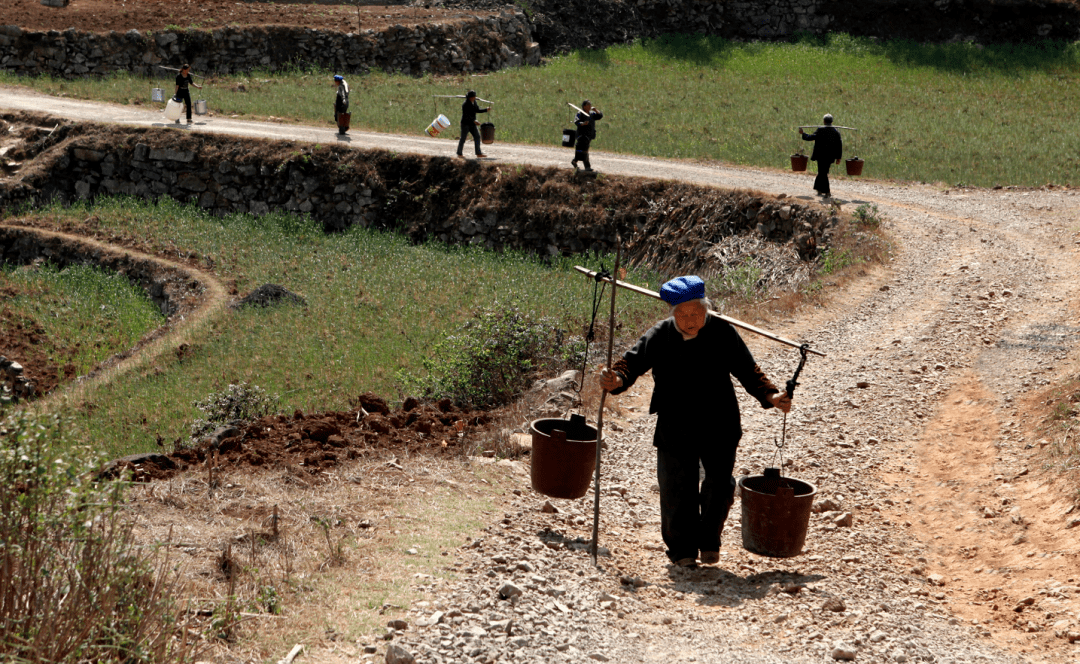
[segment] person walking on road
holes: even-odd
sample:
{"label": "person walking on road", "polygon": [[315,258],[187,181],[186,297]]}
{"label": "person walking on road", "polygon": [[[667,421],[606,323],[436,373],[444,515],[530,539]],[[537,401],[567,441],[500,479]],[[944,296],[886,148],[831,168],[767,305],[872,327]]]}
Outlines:
{"label": "person walking on road", "polygon": [[[723,527],[734,499],[735,483],[733,471],[738,444],[742,434],[738,402],[730,376],[735,376],[750,395],[765,408],[777,408],[788,413],[791,401],[787,394],[777,389],[761,371],[737,331],[729,323],[709,314],[711,305],[704,292],[704,282],[697,276],[682,276],[667,282],[660,289],[661,298],[671,306],[671,316],[653,326],[613,367],[600,370],[600,386],[615,396],[629,389],[641,375],[652,370],[654,385],[649,412],[657,414],[653,443],[657,452],[657,474],[660,493],[661,530],[670,562],[680,567],[696,567],[699,557],[702,564],[718,563]],[[699,487],[699,464],[704,468],[705,476]]]}
{"label": "person walking on road", "polygon": [[820,127],[812,134],[806,134],[800,127],[799,132],[804,141],[814,141],[815,145],[810,159],[817,162],[818,170],[813,187],[818,194],[826,198],[831,196],[831,192],[828,175],[832,163],[839,164],[842,157],[843,144],[839,131],[832,126],[833,118],[832,114],[825,114],[823,118],[824,127]]}
{"label": "person walking on road", "polygon": [[[194,83],[190,71],[190,64],[183,64],[180,71],[175,78],[176,88],[174,93],[174,97],[184,102],[185,106],[187,123],[192,124],[192,102],[189,90],[189,86],[193,86],[202,90],[202,86]],[[180,122],[178,117],[176,124]]]}
{"label": "person walking on road", "polygon": [[477,128],[480,124],[476,117],[477,113],[485,113],[490,111],[490,107],[483,109],[479,108],[475,91],[469,90],[462,105],[461,132],[456,153],[458,157],[464,158],[463,151],[467,133],[471,134],[474,140],[476,158],[486,157],[481,150],[481,138]]}
{"label": "person walking on road", "polygon": [[347,82],[342,75],[334,75],[333,79],[336,90],[334,109],[334,118],[338,128],[338,135],[345,135],[349,127],[349,120],[342,116],[348,113],[349,109],[349,87]]}
{"label": "person walking on road", "polygon": [[584,171],[592,171],[588,153],[591,142],[596,139],[596,122],[604,117],[598,109],[594,108],[589,100],[582,101],[581,112],[577,113],[574,123],[577,127],[577,140],[575,148],[575,156],[571,163],[576,170],[580,160],[584,165]]}

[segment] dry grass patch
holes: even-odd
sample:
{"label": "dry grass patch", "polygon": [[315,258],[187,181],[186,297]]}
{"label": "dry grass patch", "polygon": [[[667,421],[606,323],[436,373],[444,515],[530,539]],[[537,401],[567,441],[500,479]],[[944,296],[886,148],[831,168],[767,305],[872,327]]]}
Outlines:
{"label": "dry grass patch", "polygon": [[203,646],[216,655],[259,659],[283,657],[296,643],[353,657],[385,631],[385,623],[421,599],[424,589],[454,577],[448,566],[453,550],[469,541],[495,507],[500,489],[508,480],[505,469],[460,458],[403,457],[401,453],[352,463],[315,475],[294,467],[273,471],[219,473],[212,488],[204,473],[187,473],[171,480],[136,486],[129,493],[129,509],[136,521],[136,536],[144,546],[167,542],[178,550],[185,597],[197,621]]}

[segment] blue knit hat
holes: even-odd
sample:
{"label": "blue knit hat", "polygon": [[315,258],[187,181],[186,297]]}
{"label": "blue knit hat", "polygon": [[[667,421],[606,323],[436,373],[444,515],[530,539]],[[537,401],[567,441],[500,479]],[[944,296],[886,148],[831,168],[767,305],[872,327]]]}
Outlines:
{"label": "blue knit hat", "polygon": [[344,80],[343,76],[339,75],[334,75],[333,79],[336,81],[342,81]]}
{"label": "blue knit hat", "polygon": [[675,278],[663,284],[660,290],[660,298],[670,305],[675,306],[694,299],[705,298],[704,281],[697,276],[689,275]]}

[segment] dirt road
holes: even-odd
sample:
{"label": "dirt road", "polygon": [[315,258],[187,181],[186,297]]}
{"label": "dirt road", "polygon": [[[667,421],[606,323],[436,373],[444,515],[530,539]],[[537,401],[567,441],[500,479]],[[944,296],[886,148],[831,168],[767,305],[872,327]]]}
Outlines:
{"label": "dirt road", "polygon": [[[1042,387],[1076,370],[1080,334],[1080,203],[1072,190],[947,190],[927,185],[838,180],[832,190],[845,206],[874,202],[887,217],[885,227],[899,242],[894,261],[822,309],[805,310],[770,325],[778,334],[810,341],[829,356],[809,360],[788,425],[788,474],[816,484],[828,510],[813,515],[805,555],[780,561],[749,554],[739,546],[739,504],[731,511],[721,565],[689,572],[668,568],[660,545],[646,385],[616,399],[602,500],[602,544],[609,549],[596,570],[576,538],[589,539],[592,495],[578,501],[551,501],[558,513],[540,511],[545,502],[521,475],[521,496],[510,496],[505,517],[453,561],[458,582],[434,586],[428,606],[417,609],[395,642],[427,662],[551,661],[804,662],[853,658],[861,662],[1080,661],[1068,633],[1080,640],[1080,528],[1068,528],[1075,490],[1053,485],[1053,475],[1045,473],[1029,415]],[[603,172],[667,177],[716,186],[744,187],[808,198],[811,176],[749,168],[713,167],[595,152],[594,165]],[[0,89],[0,108],[45,110],[65,117],[145,125],[162,124],[159,113],[57,99]],[[737,467],[752,475],[771,462],[780,417],[745,400],[744,440]],[[189,130],[325,142],[337,140],[332,130],[212,119]],[[433,154],[451,154],[453,144],[424,137],[352,133],[351,144]],[[496,144],[489,151],[498,161],[562,165],[569,159],[564,149]],[[763,367],[778,383],[790,376],[798,357],[788,349],[747,338]]]}

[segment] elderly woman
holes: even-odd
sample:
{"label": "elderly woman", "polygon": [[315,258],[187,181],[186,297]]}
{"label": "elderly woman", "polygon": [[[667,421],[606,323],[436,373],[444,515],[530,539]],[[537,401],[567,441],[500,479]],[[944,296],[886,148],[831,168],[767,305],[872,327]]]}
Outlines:
{"label": "elderly woman", "polygon": [[334,116],[335,122],[338,126],[338,135],[345,135],[349,129],[351,116],[349,113],[349,85],[342,75],[334,75],[333,80],[333,84],[336,88],[334,111]]}
{"label": "elderly woman", "polygon": [[[616,395],[629,389],[641,375],[652,370],[654,383],[649,412],[658,414],[653,443],[657,450],[657,473],[660,490],[661,528],[669,559],[679,567],[694,567],[699,562],[710,565],[719,562],[720,536],[734,498],[735,483],[733,471],[737,448],[742,434],[738,404],[730,376],[735,376],[747,391],[766,408],[777,407],[787,413],[791,400],[773,385],[761,371],[737,331],[725,321],[709,315],[710,303],[704,296],[704,282],[696,275],[676,278],[662,285],[660,297],[671,306],[671,317],[656,324],[610,369],[604,367],[599,378],[602,388]],[[699,487],[699,461],[706,474]]]}

